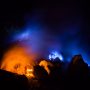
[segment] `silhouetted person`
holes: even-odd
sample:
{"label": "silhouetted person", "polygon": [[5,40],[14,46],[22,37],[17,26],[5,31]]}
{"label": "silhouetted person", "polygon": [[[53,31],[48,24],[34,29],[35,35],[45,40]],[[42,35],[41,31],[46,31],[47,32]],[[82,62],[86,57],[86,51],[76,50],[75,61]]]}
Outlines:
{"label": "silhouetted person", "polygon": [[66,75],[68,75],[67,79],[68,77],[68,82],[66,83],[71,82],[68,84],[73,85],[71,86],[76,88],[76,89],[80,88],[87,87],[87,84],[85,87],[85,85],[88,81],[88,76],[89,70],[88,66],[84,61],[81,55],[75,55],[72,59],[68,67],[68,71],[67,69],[68,74]]}
{"label": "silhouetted person", "polygon": [[37,65],[35,66],[34,67],[34,73],[35,77],[38,81],[38,84],[40,84],[39,90],[45,90],[43,89],[47,90],[45,88],[47,87],[47,83],[48,79],[47,81],[48,77],[48,74],[46,70],[45,71],[44,67]]}

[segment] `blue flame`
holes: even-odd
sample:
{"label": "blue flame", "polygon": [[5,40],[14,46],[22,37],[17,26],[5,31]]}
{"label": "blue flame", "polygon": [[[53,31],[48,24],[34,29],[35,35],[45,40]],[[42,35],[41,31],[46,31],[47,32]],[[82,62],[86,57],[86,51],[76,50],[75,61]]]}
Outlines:
{"label": "blue flame", "polygon": [[[90,49],[88,45],[87,47],[87,42],[83,39],[84,37],[79,33],[80,29],[79,25],[71,26],[70,24],[70,27],[61,28],[61,31],[64,31],[60,33],[57,33],[57,35],[55,35],[51,32],[49,32],[46,30],[47,32],[44,31],[45,27],[41,26],[43,27],[39,27],[37,23],[37,25],[33,24],[32,27],[28,26],[26,26],[23,30],[22,32],[22,30],[18,33],[14,33],[14,35],[12,34],[14,37],[13,41],[17,41],[17,40],[21,41],[25,40],[27,41],[24,41],[25,46],[26,44],[32,48],[34,52],[35,51],[38,55],[40,53],[43,58],[44,54],[46,58],[47,56],[50,60],[53,59],[54,59],[58,57],[62,62],[64,58],[64,61],[68,61],[69,62],[74,55],[81,54],[85,62],[89,64],[87,65],[90,65],[90,57],[89,52],[90,54]],[[49,51],[53,51],[51,50],[56,50],[50,53],[48,57],[47,53],[49,53]],[[63,57],[61,53],[58,53],[58,51],[62,51],[63,53]]]}
{"label": "blue flame", "polygon": [[49,58],[50,60],[53,59],[59,58],[62,62],[63,60],[63,56],[56,51],[53,52],[52,51],[50,55],[49,53]]}

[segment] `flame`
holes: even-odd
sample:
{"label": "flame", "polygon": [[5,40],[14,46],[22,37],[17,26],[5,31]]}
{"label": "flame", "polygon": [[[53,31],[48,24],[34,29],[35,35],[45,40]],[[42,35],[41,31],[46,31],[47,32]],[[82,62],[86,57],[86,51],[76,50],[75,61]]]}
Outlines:
{"label": "flame", "polygon": [[12,48],[7,51],[3,57],[1,64],[1,69],[15,73],[22,75],[26,75],[28,77],[34,77],[33,72],[33,66],[35,63],[36,62],[32,59],[34,59],[34,55],[30,53],[29,54],[26,52],[26,48],[17,46],[16,46]]}
{"label": "flame", "polygon": [[27,72],[26,75],[28,77],[33,77],[34,79],[33,69],[27,69],[26,72]]}
{"label": "flame", "polygon": [[50,70],[48,66],[52,67],[53,65],[49,62],[45,60],[42,60],[39,64],[39,65],[44,67],[44,69],[48,72],[46,73],[50,74]]}

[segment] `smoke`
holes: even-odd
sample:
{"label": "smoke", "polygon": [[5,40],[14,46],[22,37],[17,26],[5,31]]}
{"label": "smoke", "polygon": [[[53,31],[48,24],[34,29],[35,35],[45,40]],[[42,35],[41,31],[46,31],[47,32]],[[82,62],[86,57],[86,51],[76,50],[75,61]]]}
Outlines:
{"label": "smoke", "polygon": [[[31,51],[36,55],[37,55],[36,59],[41,58],[43,58],[48,59],[48,55],[51,53],[53,52],[51,51],[61,52],[63,57],[64,57],[64,61],[70,61],[73,56],[73,55],[80,54],[82,55],[86,63],[87,61],[88,65],[90,61],[89,60],[89,55],[86,49],[85,48],[87,43],[85,43],[81,40],[83,39],[81,32],[80,34],[81,31],[82,23],[81,24],[82,19],[77,19],[74,24],[69,23],[68,26],[63,27],[60,25],[56,30],[55,32],[55,28],[53,29],[50,28],[44,25],[43,25],[39,22],[34,23],[34,21],[32,22],[31,23],[32,19],[30,22],[26,23],[26,24],[23,29],[21,29],[19,33],[15,32],[17,33],[12,33],[13,36],[11,37],[12,41],[13,42],[17,42],[17,41],[24,46],[28,48],[27,51]],[[31,49],[33,50],[30,50]]]}
{"label": "smoke", "polygon": [[64,61],[68,61],[69,62],[73,56],[73,55],[80,54],[82,55],[86,63],[90,64],[89,55],[90,52],[89,47],[90,45],[88,41],[86,40],[89,40],[89,33],[88,36],[84,34],[88,30],[83,30],[86,28],[84,28],[86,24],[85,25],[83,17],[80,10],[81,9],[79,9],[75,11],[75,8],[64,8],[64,7],[61,9],[57,8],[46,10],[48,9],[34,9],[32,10],[32,14],[25,14],[24,21],[25,21],[25,25],[20,29],[18,33],[16,32],[19,30],[15,30],[15,32],[12,32],[11,35],[11,43],[16,42],[18,41],[19,43],[28,48],[27,51],[31,51],[37,56],[36,59],[41,58],[43,58],[48,59],[48,55],[52,53],[52,51],[61,52],[64,59]]}

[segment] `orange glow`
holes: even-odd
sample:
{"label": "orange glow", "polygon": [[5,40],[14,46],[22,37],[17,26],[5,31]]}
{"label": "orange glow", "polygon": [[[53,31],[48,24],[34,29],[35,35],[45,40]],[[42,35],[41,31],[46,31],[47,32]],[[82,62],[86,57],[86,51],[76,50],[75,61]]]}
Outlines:
{"label": "orange glow", "polygon": [[52,67],[53,65],[49,62],[45,60],[42,60],[39,64],[39,65],[44,67],[44,69],[48,72],[46,73],[50,74],[50,69],[47,67],[50,66]]}
{"label": "orange glow", "polygon": [[26,48],[18,46],[16,46],[12,48],[6,52],[2,60],[1,65],[1,69],[15,73],[22,75],[24,74],[25,75],[28,77],[34,77],[33,72],[33,66],[35,63],[34,59],[35,57],[32,53],[28,53],[26,52]]}
{"label": "orange glow", "polygon": [[33,69],[27,69],[26,72],[26,76],[29,77],[33,77],[34,79]]}

